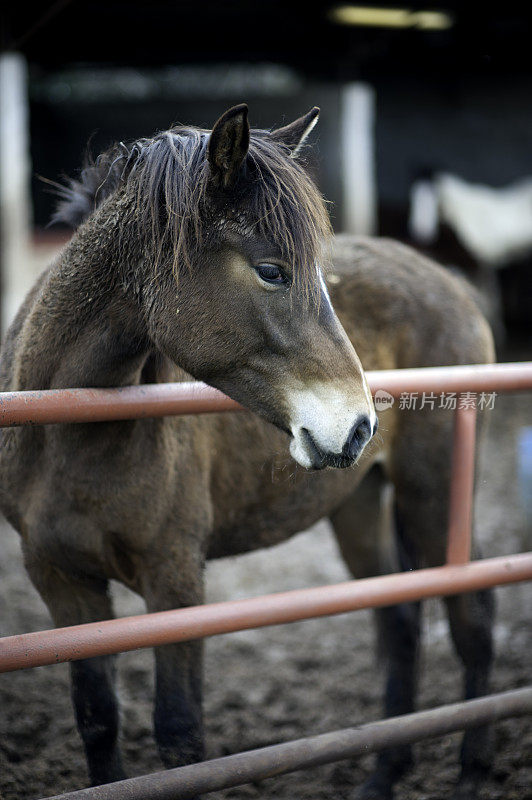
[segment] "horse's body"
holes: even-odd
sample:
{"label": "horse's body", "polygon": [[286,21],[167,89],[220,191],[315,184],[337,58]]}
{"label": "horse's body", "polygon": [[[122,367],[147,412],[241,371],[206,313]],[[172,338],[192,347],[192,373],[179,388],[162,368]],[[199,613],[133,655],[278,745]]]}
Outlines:
{"label": "horse's body", "polygon": [[[452,414],[444,410],[399,411],[397,405],[382,415],[380,435],[368,444],[376,425],[361,367],[329,306],[327,290],[319,278],[300,306],[296,287],[277,319],[270,283],[278,278],[270,262],[259,274],[267,289],[252,306],[251,320],[244,319],[247,296],[241,288],[251,270],[220,246],[216,269],[228,271],[239,290],[234,298],[211,281],[216,271],[183,270],[176,288],[171,272],[149,272],[130,239],[116,246],[123,217],[136,211],[128,202],[127,185],[112,190],[29,294],[5,341],[0,372],[0,390],[48,389],[75,386],[110,386],[190,379],[189,372],[222,388],[276,425],[247,412],[135,421],[6,429],[1,431],[0,496],[3,512],[21,534],[26,567],[58,626],[112,617],[107,580],[118,579],[142,595],[150,612],[203,602],[202,572],[205,558],[226,556],[279,542],[329,515],[346,562],[355,576],[375,574],[401,566],[442,564],[445,550]],[[395,242],[338,237],[334,245],[329,291],[334,308],[366,370],[492,361],[491,336],[465,285],[431,262]],[[163,761],[169,766],[202,758],[200,643],[194,642],[157,649],[156,734]],[[123,775],[116,743],[118,715],[112,656],[72,664],[73,697],[93,782],[113,781]],[[389,663],[386,712],[403,713],[413,708],[419,619],[417,605],[381,610],[377,615]],[[467,696],[484,692],[491,653],[488,597],[478,593],[448,600],[452,633],[466,668]],[[381,755],[375,777],[361,792],[365,798],[387,798],[410,756],[407,747]],[[472,783],[486,760],[485,736],[466,736],[463,752],[463,787],[472,798]],[[379,513],[385,480],[394,484],[398,549],[393,545]],[[248,326],[262,326],[257,351],[247,352]],[[309,472],[302,467],[347,466],[357,459],[354,469]],[[239,319],[236,339],[227,342],[233,316]],[[279,388],[288,379],[297,387],[283,396]],[[214,331],[214,345],[203,342],[204,330]],[[205,302],[194,286],[204,280]],[[284,330],[285,317],[297,326]],[[263,369],[261,352],[271,359]],[[251,235],[238,221],[241,236]],[[223,301],[217,312],[217,288]]]}

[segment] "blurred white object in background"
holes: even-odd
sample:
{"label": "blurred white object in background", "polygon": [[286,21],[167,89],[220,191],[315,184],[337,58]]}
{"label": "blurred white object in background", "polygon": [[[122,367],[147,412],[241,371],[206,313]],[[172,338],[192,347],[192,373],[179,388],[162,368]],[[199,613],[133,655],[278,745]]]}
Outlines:
{"label": "blurred white object in background", "polygon": [[375,137],[374,133],[375,111],[375,91],[367,83],[347,83],[342,89],[340,97],[340,140],[341,156],[342,204],[343,209],[342,230],[347,233],[365,235],[375,234],[377,227],[377,212],[375,170]]}
{"label": "blurred white object in background", "polygon": [[27,68],[25,58],[18,53],[8,52],[0,55],[0,218],[1,240],[0,260],[2,267],[1,321],[3,332],[11,322],[34,278],[29,256],[30,228],[30,160],[29,137],[29,112],[27,82]]}
{"label": "blurred white object in background", "polygon": [[424,178],[415,182],[411,188],[409,226],[410,236],[421,244],[431,244],[436,240],[438,233],[438,223],[445,223],[453,230],[461,244],[478,263],[494,268],[503,267],[509,263],[532,252],[532,178],[525,178],[506,187],[498,189],[483,185],[470,183],[452,174],[440,173],[429,179]]}
{"label": "blurred white object in background", "polygon": [[438,200],[435,186],[433,181],[428,179],[421,179],[413,183],[410,192],[410,210],[408,226],[410,236],[422,245],[431,245],[436,239],[438,234],[439,218]]}
{"label": "blurred white object in background", "polygon": [[440,208],[441,219],[452,227],[462,244],[477,260],[493,267],[500,267],[532,250],[532,178],[527,178],[503,188],[497,189],[478,184],[470,184],[455,176],[447,174],[443,174],[436,177],[436,185]]}

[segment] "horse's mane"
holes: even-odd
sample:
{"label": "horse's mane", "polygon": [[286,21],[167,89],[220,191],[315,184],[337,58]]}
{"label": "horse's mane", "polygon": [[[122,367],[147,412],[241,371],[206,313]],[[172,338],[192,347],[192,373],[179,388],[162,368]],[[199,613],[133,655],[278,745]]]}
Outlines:
{"label": "horse's mane", "polygon": [[122,181],[124,169],[124,162],[122,156],[129,156],[129,151],[124,143],[114,145],[94,160],[89,152],[87,153],[78,179],[68,178],[66,184],[61,184],[45,179],[45,182],[53,186],[53,192],[59,199],[49,224],[61,223],[73,229],[78,228],[106,198],[110,196]]}
{"label": "horse's mane", "polygon": [[[52,221],[64,223],[75,228],[121,186],[131,187],[136,197],[136,214],[141,235],[148,236],[158,261],[165,245],[170,243],[174,256],[174,267],[181,263],[190,264],[192,250],[208,231],[208,192],[210,175],[207,157],[208,132],[195,128],[175,127],[150,139],[142,139],[129,145],[117,143],[92,162],[86,162],[79,179],[70,181],[58,191],[60,199]],[[322,260],[324,243],[331,234],[330,222],[322,197],[301,163],[290,155],[290,149],[269,137],[266,131],[253,130],[243,178],[226,203],[229,222],[244,227],[253,224],[257,232],[280,246],[285,258],[294,265],[296,282],[304,286],[310,285],[311,273],[315,280],[315,265]]]}

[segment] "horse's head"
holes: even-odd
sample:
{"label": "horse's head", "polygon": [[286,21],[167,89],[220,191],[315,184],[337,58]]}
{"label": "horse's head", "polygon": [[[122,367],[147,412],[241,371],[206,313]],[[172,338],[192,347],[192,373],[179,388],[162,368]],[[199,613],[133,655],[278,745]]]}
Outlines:
{"label": "horse's head", "polygon": [[[192,375],[215,386],[288,433],[292,438],[290,450],[296,462],[308,468],[352,465],[376,430],[376,415],[361,364],[332,307],[322,273],[322,248],[330,232],[328,216],[319,193],[295,155],[318,118],[317,107],[290,125],[270,133],[249,129],[245,104],[226,111],[210,132],[178,127],[155,138],[139,157],[138,203],[156,210],[147,231],[156,231],[163,201],[165,221],[163,233],[155,236],[157,247],[163,256],[149,296],[149,327],[157,346]],[[165,258],[173,259],[177,281],[161,280]]]}

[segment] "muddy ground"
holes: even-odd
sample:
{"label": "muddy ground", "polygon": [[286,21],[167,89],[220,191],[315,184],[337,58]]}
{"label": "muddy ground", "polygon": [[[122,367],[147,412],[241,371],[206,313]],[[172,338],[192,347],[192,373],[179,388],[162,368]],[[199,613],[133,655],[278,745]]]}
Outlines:
{"label": "muddy ground", "polygon": [[[215,638],[207,642],[205,699],[208,757],[213,757],[379,719],[383,674],[374,657],[371,613],[358,613]],[[86,786],[85,764],[70,705],[67,665],[59,665],[0,676],[0,792],[5,800],[40,798]],[[486,556],[522,551],[531,544],[517,478],[518,441],[524,426],[532,426],[530,396],[498,397],[489,439],[483,454],[477,508],[477,526]],[[274,549],[216,563],[208,567],[208,599],[227,599],[344,580],[347,576],[326,522]],[[120,691],[123,707],[123,745],[129,774],[137,775],[161,769],[151,731],[153,684],[151,651],[141,651],[120,656]],[[497,655],[492,682],[495,690],[513,689],[530,682],[531,644],[530,612],[532,601],[530,586],[520,585],[497,589],[498,611],[496,630]],[[370,756],[210,795],[219,798],[274,798],[278,800],[350,798],[371,767]],[[4,523],[0,529],[0,633],[6,635],[50,627],[49,614],[24,573],[16,534]],[[532,736],[525,720],[509,720],[496,725],[493,773],[481,796],[493,800],[523,800],[532,796]],[[460,670],[450,645],[446,624],[436,600],[425,602],[424,643],[420,703],[422,709],[460,698]],[[432,800],[448,797],[457,775],[458,734],[416,745],[417,767],[398,787],[396,800]],[[115,589],[119,614],[142,612],[142,601],[118,585]]]}

